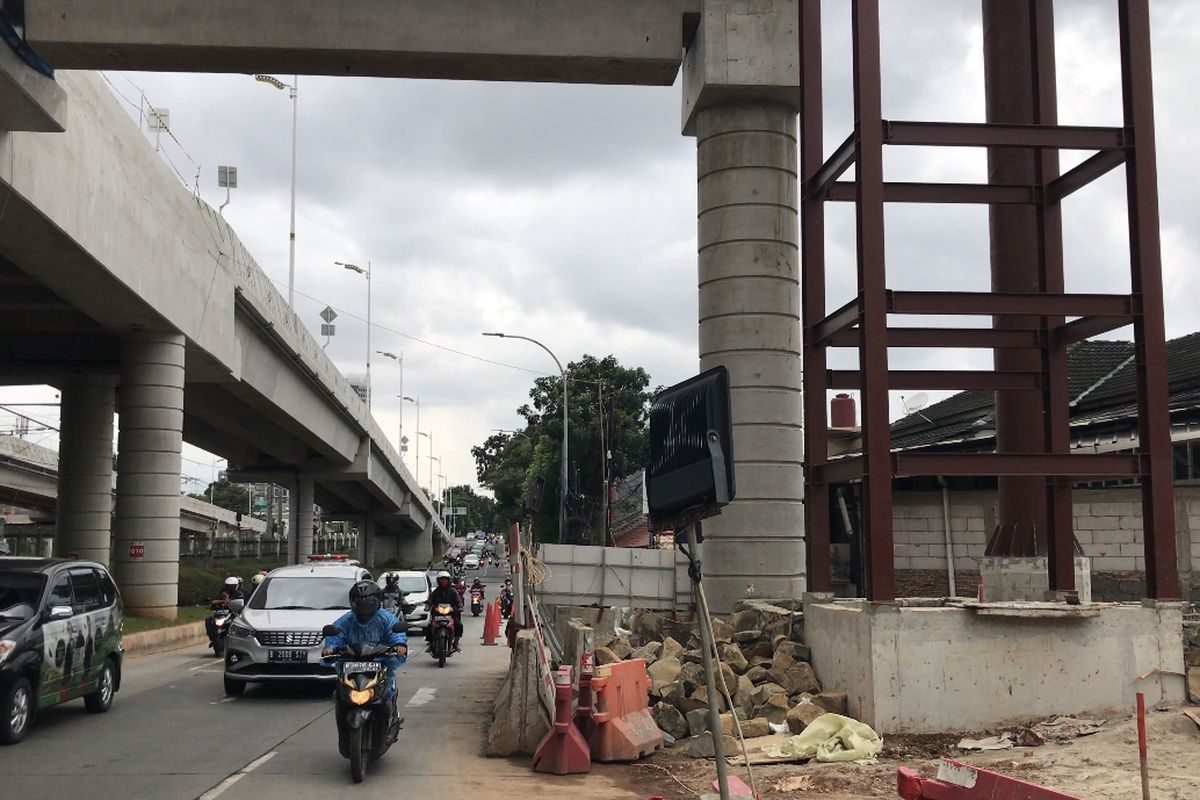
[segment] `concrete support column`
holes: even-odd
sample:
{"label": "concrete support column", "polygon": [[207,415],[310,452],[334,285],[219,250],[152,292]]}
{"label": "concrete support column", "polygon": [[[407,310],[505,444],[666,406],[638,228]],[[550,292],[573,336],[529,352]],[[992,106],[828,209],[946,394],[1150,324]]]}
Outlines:
{"label": "concrete support column", "polygon": [[376,566],[377,549],[376,544],[376,521],[368,515],[364,515],[360,539],[360,553],[363,563],[367,568],[372,569]]}
{"label": "concrete support column", "polygon": [[422,568],[434,558],[435,550],[433,543],[433,537],[437,535],[434,530],[432,516],[423,530],[401,534],[397,538],[397,555],[399,559],[416,568]]}
{"label": "concrete support column", "polygon": [[112,565],[123,596],[127,613],[170,618],[176,617],[180,530],[180,491],[185,343],[183,335],[142,331],[129,337],[122,345],[118,393],[119,430],[115,541]]}
{"label": "concrete support column", "polygon": [[87,375],[70,377],[62,386],[58,495],[54,556],[109,563],[111,552],[113,453],[113,425],[116,397],[116,376]]}
{"label": "concrete support column", "polygon": [[800,597],[804,587],[801,363],[799,310],[796,111],[785,103],[751,100],[707,106],[694,114],[698,150],[699,344],[701,371],[723,364],[730,371],[737,498],[722,515],[703,524],[707,593],[713,609],[726,612],[743,597]]}
{"label": "concrete support column", "polygon": [[289,504],[288,559],[291,564],[304,563],[313,549],[313,533],[314,517],[313,513],[314,487],[311,477],[298,475],[291,490],[291,495]]}

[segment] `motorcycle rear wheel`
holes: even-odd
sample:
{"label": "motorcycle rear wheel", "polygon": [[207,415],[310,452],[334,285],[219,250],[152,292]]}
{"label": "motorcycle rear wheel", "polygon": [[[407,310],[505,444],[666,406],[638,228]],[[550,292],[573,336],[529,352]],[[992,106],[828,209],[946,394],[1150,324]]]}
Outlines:
{"label": "motorcycle rear wheel", "polygon": [[361,783],[365,779],[368,757],[364,740],[364,732],[361,726],[350,731],[350,739],[349,746],[352,778],[355,783]]}

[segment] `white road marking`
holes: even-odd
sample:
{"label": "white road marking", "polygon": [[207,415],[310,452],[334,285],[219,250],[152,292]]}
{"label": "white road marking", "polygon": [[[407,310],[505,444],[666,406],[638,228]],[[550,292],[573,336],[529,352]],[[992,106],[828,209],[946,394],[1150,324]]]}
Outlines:
{"label": "white road marking", "polygon": [[218,659],[209,660],[196,666],[190,667],[189,670],[194,671],[202,670],[206,668],[215,664],[223,663],[223,659],[218,658]]}
{"label": "white road marking", "polygon": [[200,796],[199,800],[215,800],[246,775],[276,755],[277,751],[271,751],[246,765],[243,769],[229,776],[220,783]]}
{"label": "white road marking", "polygon": [[427,704],[433,700],[436,692],[436,688],[426,687],[420,688],[406,704],[406,706],[422,706]]}
{"label": "white road marking", "polygon": [[221,704],[234,701],[237,698],[233,697],[225,697],[217,701],[210,701],[210,704]]}

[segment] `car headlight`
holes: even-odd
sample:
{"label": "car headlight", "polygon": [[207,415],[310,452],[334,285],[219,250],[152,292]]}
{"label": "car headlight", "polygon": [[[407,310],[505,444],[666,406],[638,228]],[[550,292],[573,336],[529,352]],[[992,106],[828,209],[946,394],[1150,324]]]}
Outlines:
{"label": "car headlight", "polygon": [[236,620],[228,627],[227,635],[236,638],[252,638],[255,633],[254,629],[240,620]]}
{"label": "car headlight", "polygon": [[4,639],[0,641],[0,665],[16,650],[17,644],[14,640]]}

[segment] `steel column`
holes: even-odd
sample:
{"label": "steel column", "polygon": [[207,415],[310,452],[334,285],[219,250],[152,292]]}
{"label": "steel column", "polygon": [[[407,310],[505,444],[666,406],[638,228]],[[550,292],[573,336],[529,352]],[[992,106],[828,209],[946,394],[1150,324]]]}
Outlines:
{"label": "steel column", "polygon": [[828,461],[827,350],[817,330],[825,316],[824,203],[813,195],[814,184],[819,183],[823,165],[823,125],[821,0],[802,0],[800,10],[801,108],[800,118],[801,234],[801,266],[803,333],[803,382],[805,465],[805,518],[807,587],[809,591],[827,592],[832,589],[830,541],[829,484],[815,479],[817,471]]}
{"label": "steel column", "polygon": [[864,465],[864,503],[863,524],[867,553],[866,597],[872,601],[891,601],[895,598],[887,343],[887,303],[884,226],[884,201],[879,10],[879,0],[853,0],[852,21],[855,130],[859,143],[856,170],[856,227],[860,320],[859,372],[868,377],[862,388],[862,417]]}
{"label": "steel column", "polygon": [[1150,33],[1148,0],[1120,0],[1118,4],[1124,112],[1124,123],[1133,133],[1134,145],[1126,160],[1126,173],[1132,293],[1140,298],[1141,312],[1134,320],[1140,451],[1143,457],[1142,495],[1147,591],[1150,598],[1174,599],[1180,596],[1174,524],[1172,447],[1170,431],[1157,186]]}

